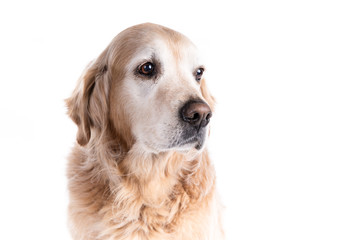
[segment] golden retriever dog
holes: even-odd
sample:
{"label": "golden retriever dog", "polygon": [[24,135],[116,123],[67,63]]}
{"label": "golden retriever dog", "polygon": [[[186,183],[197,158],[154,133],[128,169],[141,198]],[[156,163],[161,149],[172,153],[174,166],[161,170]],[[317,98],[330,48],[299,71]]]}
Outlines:
{"label": "golden retriever dog", "polygon": [[90,63],[80,78],[72,96],[66,100],[69,116],[78,125],[77,141],[69,158],[67,174],[70,194],[69,207],[69,227],[74,240],[218,240],[223,239],[220,214],[221,208],[216,191],[215,182],[215,173],[206,148],[206,141],[209,135],[209,123],[214,107],[214,100],[207,89],[204,77],[205,66],[199,57],[195,46],[189,39],[177,32],[162,26],[148,23],[131,27],[118,34],[96,60]]}

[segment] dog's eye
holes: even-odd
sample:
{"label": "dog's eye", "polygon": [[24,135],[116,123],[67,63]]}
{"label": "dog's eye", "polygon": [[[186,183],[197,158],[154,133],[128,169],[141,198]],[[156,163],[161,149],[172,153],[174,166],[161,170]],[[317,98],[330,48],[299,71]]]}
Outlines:
{"label": "dog's eye", "polygon": [[196,71],[195,76],[197,81],[200,81],[202,77],[204,70],[204,68],[198,68]]}
{"label": "dog's eye", "polygon": [[146,76],[151,76],[153,74],[155,67],[153,63],[149,62],[145,63],[139,66],[139,73]]}

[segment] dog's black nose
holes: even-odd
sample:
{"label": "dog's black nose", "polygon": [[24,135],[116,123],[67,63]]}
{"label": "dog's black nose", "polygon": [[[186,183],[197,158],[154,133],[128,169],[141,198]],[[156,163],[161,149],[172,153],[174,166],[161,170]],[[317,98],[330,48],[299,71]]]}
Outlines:
{"label": "dog's black nose", "polygon": [[193,126],[197,129],[199,130],[201,128],[206,126],[209,122],[211,117],[212,117],[212,113],[210,108],[205,102],[201,101],[195,101],[191,100],[193,101],[188,101],[181,109],[181,116],[183,121],[188,123]]}

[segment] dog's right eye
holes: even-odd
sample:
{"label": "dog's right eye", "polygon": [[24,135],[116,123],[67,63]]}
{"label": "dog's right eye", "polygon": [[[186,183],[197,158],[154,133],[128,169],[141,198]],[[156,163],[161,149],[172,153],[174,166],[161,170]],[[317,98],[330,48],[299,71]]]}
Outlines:
{"label": "dog's right eye", "polygon": [[155,67],[153,63],[149,62],[147,62],[139,66],[138,70],[140,74],[147,76],[152,76],[154,72]]}
{"label": "dog's right eye", "polygon": [[204,72],[204,68],[201,67],[197,69],[195,73],[196,80],[199,82],[201,79]]}

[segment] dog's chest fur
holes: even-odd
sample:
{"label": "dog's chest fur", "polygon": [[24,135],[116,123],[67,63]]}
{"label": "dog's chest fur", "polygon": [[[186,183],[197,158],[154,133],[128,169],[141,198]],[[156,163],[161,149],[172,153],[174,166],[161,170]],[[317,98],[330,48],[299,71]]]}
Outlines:
{"label": "dog's chest fur", "polygon": [[184,161],[183,156],[174,153],[154,159],[136,159],[130,154],[112,168],[104,168],[97,156],[91,154],[90,150],[75,148],[71,157],[68,169],[70,196],[71,200],[69,208],[72,233],[75,239],[113,239],[119,240],[136,239],[140,240],[163,239],[190,239],[195,240],[216,239],[216,231],[220,232],[218,221],[217,206],[214,181],[215,181],[214,170],[205,152],[193,161]]}

